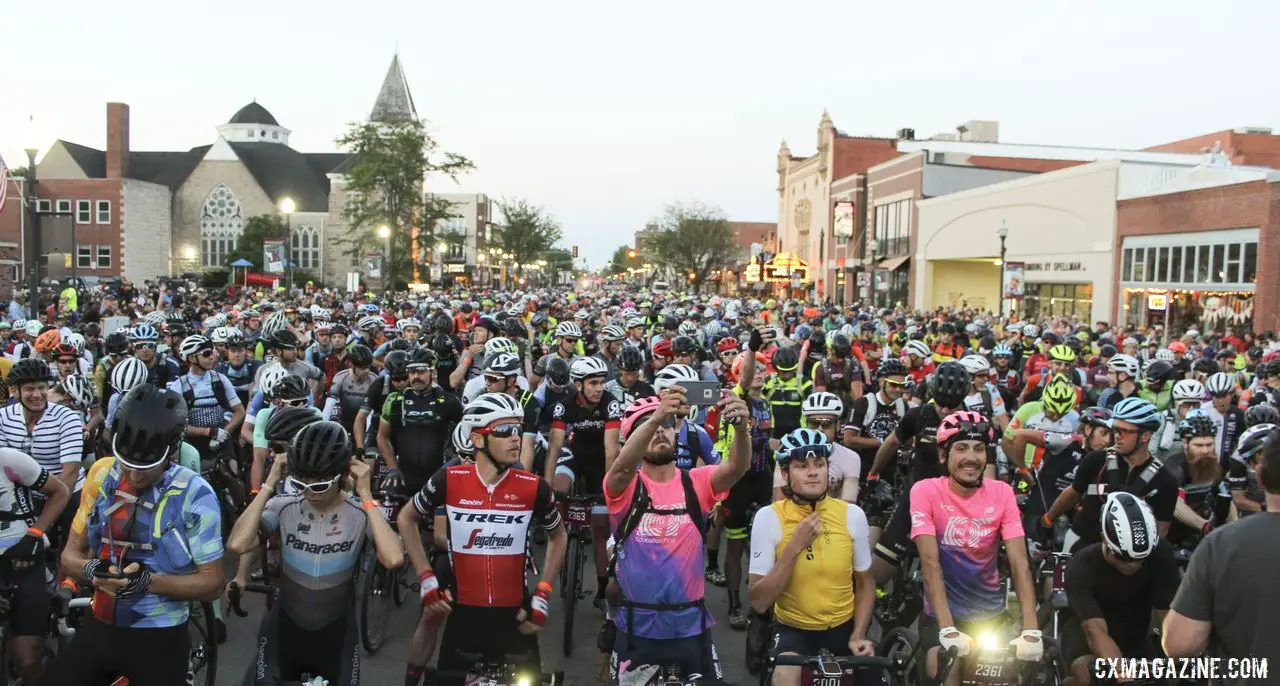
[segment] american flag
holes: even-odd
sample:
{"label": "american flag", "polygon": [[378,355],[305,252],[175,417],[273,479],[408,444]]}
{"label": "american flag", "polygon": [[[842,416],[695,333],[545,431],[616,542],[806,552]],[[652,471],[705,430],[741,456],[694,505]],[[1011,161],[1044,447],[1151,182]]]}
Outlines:
{"label": "american flag", "polygon": [[8,169],[4,162],[2,157],[0,157],[0,212],[4,208],[7,197],[9,181],[9,176]]}

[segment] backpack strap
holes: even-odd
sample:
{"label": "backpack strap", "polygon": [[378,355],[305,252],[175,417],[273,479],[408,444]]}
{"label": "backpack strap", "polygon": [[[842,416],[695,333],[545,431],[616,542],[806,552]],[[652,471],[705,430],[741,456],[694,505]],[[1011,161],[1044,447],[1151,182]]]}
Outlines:
{"label": "backpack strap", "polygon": [[867,399],[868,405],[862,424],[864,430],[862,435],[866,436],[866,430],[870,427],[878,412],[879,402],[876,393],[865,394]]}
{"label": "backpack strap", "polygon": [[622,519],[615,534],[614,552],[610,557],[607,568],[607,576],[614,577],[617,561],[618,553],[638,524],[645,511],[649,508],[650,502],[643,480],[637,475],[637,482],[633,491],[632,499],[627,512]]}
{"label": "backpack strap", "polygon": [[[692,478],[687,470],[678,470],[682,481],[686,504],[686,514],[692,519],[700,534],[705,547],[707,535],[704,518],[701,508],[700,502],[693,484]],[[700,443],[700,436],[697,441]]]}

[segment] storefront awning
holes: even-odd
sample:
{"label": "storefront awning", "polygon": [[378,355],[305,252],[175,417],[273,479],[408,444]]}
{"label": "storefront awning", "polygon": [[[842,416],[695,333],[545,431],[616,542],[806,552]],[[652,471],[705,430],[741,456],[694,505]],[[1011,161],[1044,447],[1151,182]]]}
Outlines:
{"label": "storefront awning", "polygon": [[876,265],[875,269],[881,269],[889,271],[894,271],[898,269],[911,258],[908,256],[901,256],[889,258]]}
{"label": "storefront awning", "polygon": [[764,280],[777,283],[798,281],[804,283],[809,283],[809,267],[805,261],[788,252],[781,252],[764,264],[763,269]]}

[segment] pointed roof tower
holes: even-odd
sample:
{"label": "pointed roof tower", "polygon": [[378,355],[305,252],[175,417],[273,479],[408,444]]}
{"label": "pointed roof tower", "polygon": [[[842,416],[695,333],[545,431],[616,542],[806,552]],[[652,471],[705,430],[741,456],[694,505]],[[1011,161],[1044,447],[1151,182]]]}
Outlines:
{"label": "pointed roof tower", "polygon": [[383,122],[406,120],[415,120],[419,117],[397,52],[393,59],[385,77],[370,115],[370,121]]}

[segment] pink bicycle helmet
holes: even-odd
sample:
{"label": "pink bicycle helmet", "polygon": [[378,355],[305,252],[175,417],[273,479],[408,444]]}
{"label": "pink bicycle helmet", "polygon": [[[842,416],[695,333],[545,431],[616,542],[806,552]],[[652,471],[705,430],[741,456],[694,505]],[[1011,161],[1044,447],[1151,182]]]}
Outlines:
{"label": "pink bicycle helmet", "polygon": [[936,438],[937,444],[944,447],[956,440],[975,440],[982,441],[989,445],[994,443],[995,435],[990,422],[985,416],[977,412],[969,411],[956,411],[943,418],[937,430]]}
{"label": "pink bicycle helmet", "polygon": [[655,411],[661,402],[659,397],[651,396],[633,401],[623,412],[621,423],[620,437],[625,441],[630,435],[634,427],[645,420],[651,413]]}

